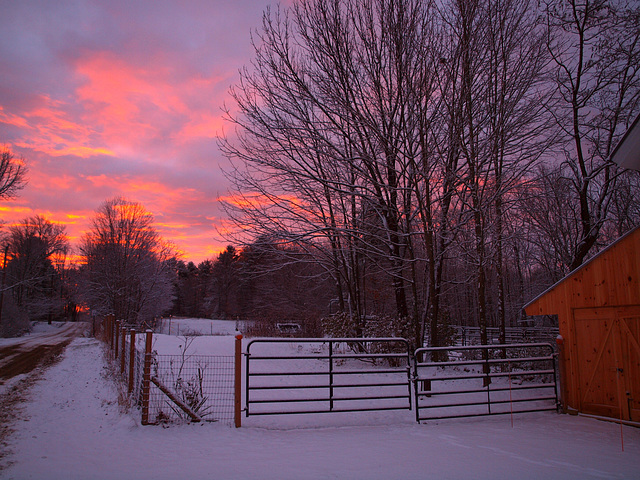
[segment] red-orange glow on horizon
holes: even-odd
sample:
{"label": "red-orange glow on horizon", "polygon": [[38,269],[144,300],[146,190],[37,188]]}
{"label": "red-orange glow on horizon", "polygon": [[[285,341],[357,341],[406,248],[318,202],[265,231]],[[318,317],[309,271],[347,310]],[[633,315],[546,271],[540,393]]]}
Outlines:
{"label": "red-orange glow on horizon", "polygon": [[250,193],[252,194],[238,195],[220,196],[217,200],[223,203],[225,203],[237,208],[243,209],[246,208],[250,208],[252,209],[261,207],[266,206],[270,203],[267,197],[264,196],[257,193]]}
{"label": "red-orange glow on horizon", "polygon": [[[32,209],[28,207],[24,207],[15,205],[6,202],[0,205],[0,213],[2,213],[3,217],[9,216],[13,218],[20,214],[23,218],[33,213]],[[4,217],[3,220],[7,220]]]}
{"label": "red-orange glow on horizon", "polygon": [[[274,200],[259,193],[245,193],[247,194],[240,195],[220,196],[217,200],[241,209],[245,208],[250,209],[262,208],[274,204]],[[287,206],[302,209],[305,207],[305,202],[299,198],[293,195],[278,195],[275,201]]]}

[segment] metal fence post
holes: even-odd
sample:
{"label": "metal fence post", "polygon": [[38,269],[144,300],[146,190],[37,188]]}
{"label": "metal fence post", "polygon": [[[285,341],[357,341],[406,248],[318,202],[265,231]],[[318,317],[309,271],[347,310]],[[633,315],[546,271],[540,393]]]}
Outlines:
{"label": "metal fence post", "polygon": [[102,322],[102,326],[101,335],[103,342],[107,343],[109,345],[110,322],[111,317],[108,315],[103,317]]}
{"label": "metal fence post", "polygon": [[135,369],[134,370],[135,364],[135,336],[136,334],[135,329],[132,328],[130,331],[130,337],[129,360],[128,388],[128,394],[131,394],[133,390],[134,377]]}
{"label": "metal fence post", "polygon": [[491,367],[489,361],[489,351],[488,347],[484,347],[483,350],[484,355],[484,359],[483,370],[486,375],[483,379],[483,386],[487,388],[487,401],[488,413],[491,414],[491,371]]}
{"label": "metal fence post", "polygon": [[149,328],[146,332],[145,347],[144,370],[142,393],[142,425],[149,425],[149,411],[150,389],[151,367],[151,358],[152,338],[153,332]]}
{"label": "metal fence post", "polygon": [[236,428],[241,428],[241,383],[242,379],[241,375],[242,351],[242,334],[238,333],[235,337],[235,348],[234,383],[234,423]]}
{"label": "metal fence post", "polygon": [[105,336],[110,349],[111,351],[113,348],[113,335],[114,321],[114,317],[110,315],[107,319],[107,322],[105,332]]}
{"label": "metal fence post", "polygon": [[329,340],[329,390],[330,410],[332,411],[334,406],[333,395],[334,394],[333,389],[333,342]]}

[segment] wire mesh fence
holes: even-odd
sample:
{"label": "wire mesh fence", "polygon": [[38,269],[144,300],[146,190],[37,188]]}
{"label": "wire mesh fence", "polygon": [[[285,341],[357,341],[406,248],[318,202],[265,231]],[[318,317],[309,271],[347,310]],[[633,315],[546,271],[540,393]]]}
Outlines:
{"label": "wire mesh fence", "polygon": [[[142,424],[152,424],[183,421],[197,421],[220,422],[240,426],[238,380],[240,352],[238,345],[235,356],[188,355],[159,355],[151,349],[153,335],[149,329],[144,335],[116,320],[110,315],[97,322],[94,318],[94,334],[107,344],[111,356],[127,390],[132,405],[142,408]],[[237,343],[241,341],[241,336],[236,338]]]}
{"label": "wire mesh fence", "polygon": [[144,357],[145,355],[143,338],[134,335],[133,348],[131,348],[131,341],[132,337],[128,335],[123,346],[123,351],[124,359],[122,371],[123,380],[127,383],[128,392],[134,405],[140,405],[142,400],[142,386],[144,375]]}
{"label": "wire mesh fence", "polygon": [[149,393],[149,423],[159,423],[181,421],[199,421],[220,422],[232,424],[234,420],[234,356],[172,355],[151,355],[151,383]]}

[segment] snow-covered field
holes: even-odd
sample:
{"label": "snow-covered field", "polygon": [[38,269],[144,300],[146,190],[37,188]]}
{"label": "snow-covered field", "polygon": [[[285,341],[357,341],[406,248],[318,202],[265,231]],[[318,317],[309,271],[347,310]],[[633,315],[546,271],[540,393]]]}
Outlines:
{"label": "snow-covered field", "polygon": [[[513,427],[508,416],[450,420],[417,425],[410,411],[256,417],[243,418],[243,427],[239,429],[216,423],[175,425],[167,427],[139,425],[139,411],[126,412],[118,405],[118,390],[105,365],[102,345],[95,339],[79,338],[72,342],[60,362],[50,367],[31,389],[27,401],[16,415],[13,427],[15,432],[7,439],[9,454],[3,461],[12,465],[0,472],[1,479],[104,479],[119,478],[156,479],[415,479],[567,479],[640,478],[640,429],[588,418],[548,413],[515,415]],[[197,337],[190,346],[194,354],[227,355],[233,353],[233,335]],[[158,335],[153,345],[160,353],[179,353],[185,338]]]}
{"label": "snow-covered field", "polygon": [[196,333],[202,335],[232,335],[238,326],[237,322],[233,320],[216,320],[192,318],[164,318],[159,321],[159,333],[177,336]]}

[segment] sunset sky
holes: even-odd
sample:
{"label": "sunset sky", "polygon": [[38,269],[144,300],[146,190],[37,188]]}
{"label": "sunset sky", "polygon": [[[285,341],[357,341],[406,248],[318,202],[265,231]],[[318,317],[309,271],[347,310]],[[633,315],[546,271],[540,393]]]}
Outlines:
{"label": "sunset sky", "polygon": [[184,251],[184,260],[198,262],[216,255],[224,245],[214,229],[225,219],[216,199],[227,194],[227,186],[220,168],[228,162],[219,152],[215,136],[232,128],[223,122],[222,105],[234,106],[227,90],[238,80],[238,70],[251,60],[250,32],[260,25],[263,10],[274,1],[264,0],[183,0],[179,1],[81,0],[1,0],[0,31],[0,58],[3,64],[0,79],[0,144],[26,159],[29,168],[28,185],[15,200],[0,202],[0,219],[9,225],[29,216],[41,214],[53,221],[63,223],[74,246],[85,231],[95,210],[106,200],[118,196],[142,203],[155,217],[157,227],[164,238],[174,242]]}

